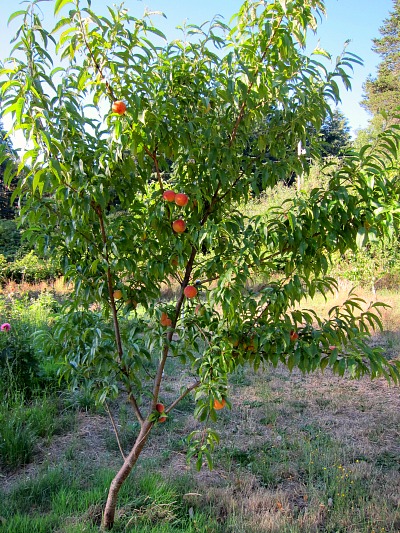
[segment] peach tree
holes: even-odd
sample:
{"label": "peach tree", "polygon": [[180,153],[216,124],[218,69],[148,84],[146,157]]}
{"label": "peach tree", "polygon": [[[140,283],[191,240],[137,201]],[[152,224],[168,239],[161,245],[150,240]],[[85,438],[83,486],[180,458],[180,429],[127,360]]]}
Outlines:
{"label": "peach tree", "polygon": [[[348,87],[355,56],[345,51],[330,68],[326,51],[305,54],[306,33],[316,30],[316,19],[325,10],[322,0],[246,0],[228,27],[219,17],[204,25],[183,27],[183,38],[168,42],[152,21],[158,14],[146,12],[143,18],[134,18],[124,7],[109,9],[107,17],[93,12],[90,0],[55,0],[55,14],[61,17],[53,29],[45,28],[37,0],[10,18],[22,18],[11,55],[2,65],[1,96],[3,115],[12,114],[14,131],[23,131],[28,145],[18,167],[25,172],[15,194],[20,198],[21,219],[30,226],[28,232],[38,247],[58,253],[65,277],[75,288],[45,344],[62,360],[62,373],[74,383],[86,384],[99,403],[125,394],[141,429],[111,484],[103,518],[103,528],[112,529],[120,486],[131,472],[155,425],[162,422],[186,395],[194,394],[196,416],[205,428],[189,436],[189,454],[201,466],[219,439],[207,422],[216,420],[218,408],[229,407],[228,376],[238,367],[249,363],[256,369],[281,364],[307,372],[329,367],[338,374],[382,376],[398,382],[400,366],[367,344],[370,330],[380,325],[378,303],[367,306],[353,295],[324,319],[301,306],[303,298],[335,290],[335,280],[329,277],[330,256],[391,234],[397,227],[399,184],[391,170],[396,164],[399,136],[395,128],[382,134],[374,149],[350,154],[324,189],[316,188],[262,215],[244,216],[243,207],[262,190],[267,194],[277,182],[292,175],[305,173],[319,149],[308,133],[319,129],[339,97],[338,80]],[[163,379],[168,376],[168,360],[174,361],[172,379],[187,383],[167,405]],[[308,149],[307,158],[297,156],[299,140]]]}

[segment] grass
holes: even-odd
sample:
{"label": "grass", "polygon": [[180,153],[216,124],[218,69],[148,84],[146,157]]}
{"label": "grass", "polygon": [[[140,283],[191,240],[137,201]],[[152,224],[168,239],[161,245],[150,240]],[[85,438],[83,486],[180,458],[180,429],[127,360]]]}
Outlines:
{"label": "grass", "polygon": [[[379,533],[398,533],[400,526],[398,487],[400,483],[400,457],[398,445],[400,402],[397,390],[391,389],[381,380],[371,383],[367,380],[353,381],[326,374],[306,376],[277,367],[264,373],[245,372],[245,382],[234,380],[229,389],[233,411],[221,410],[216,427],[221,434],[221,443],[215,454],[215,470],[197,472],[186,465],[182,438],[195,423],[187,406],[157,428],[137,467],[122,489],[115,531],[251,533],[268,532],[309,533],[318,532]],[[55,435],[47,461],[23,472],[1,489],[0,500],[1,531],[17,533],[32,531],[71,533],[97,531],[109,484],[120,461],[118,448],[109,446],[112,436],[107,417],[90,411],[82,413],[69,435]],[[111,407],[118,423],[129,431],[130,417],[125,404],[114,403]],[[105,470],[104,465],[114,466]]]}
{"label": "grass", "polygon": [[9,400],[0,407],[0,464],[6,469],[12,469],[27,464],[33,460],[39,445],[42,447],[48,445],[54,435],[68,432],[75,423],[75,413],[67,410],[62,410],[62,404],[58,405],[56,397],[38,396],[27,403],[22,393],[14,397],[12,402]]}
{"label": "grass", "polygon": [[[113,472],[105,469],[91,469],[83,464],[83,468],[63,464],[55,468],[43,468],[35,479],[23,481],[16,485],[6,499],[2,498],[0,505],[0,514],[3,519],[3,525],[0,530],[5,532],[16,533],[28,532],[28,524],[32,524],[30,531],[59,532],[97,531],[101,518],[101,509]],[[152,531],[166,532],[187,531],[221,531],[217,522],[203,510],[193,510],[185,500],[189,480],[183,477],[175,481],[167,481],[159,474],[152,472],[132,475],[122,489],[120,496],[120,504],[115,527],[116,532],[129,531],[133,532]]]}
{"label": "grass", "polygon": [[[398,533],[400,529],[400,451],[399,447],[400,403],[398,392],[383,381],[354,381],[335,377],[328,372],[307,376],[278,367],[261,373],[239,368],[232,376],[229,387],[232,411],[225,409],[219,412],[215,428],[221,435],[221,443],[215,453],[215,468],[211,473],[205,467],[198,473],[186,464],[184,438],[199,425],[193,418],[193,399],[190,395],[172,412],[167,422],[156,427],[136,469],[122,489],[115,532],[286,533]],[[105,412],[96,409],[90,396],[86,392],[40,393],[25,397],[10,386],[7,399],[0,409],[0,474],[4,482],[0,490],[0,533],[45,532],[70,533],[98,531],[109,484],[121,460],[117,444]],[[400,304],[398,293],[381,289],[376,296],[393,307],[382,312],[383,332],[372,341],[383,346],[389,357],[398,357],[400,350]],[[138,429],[128,404],[115,402],[110,406],[120,431],[123,448],[128,451]],[[19,316],[29,319],[29,331],[47,320],[49,304],[32,302],[29,316],[17,305]],[[350,287],[347,283],[326,302],[321,295],[306,303],[323,315],[332,306],[343,300]],[[163,392],[166,403],[182,384],[172,363],[167,369]],[[372,293],[359,291],[368,302]]]}

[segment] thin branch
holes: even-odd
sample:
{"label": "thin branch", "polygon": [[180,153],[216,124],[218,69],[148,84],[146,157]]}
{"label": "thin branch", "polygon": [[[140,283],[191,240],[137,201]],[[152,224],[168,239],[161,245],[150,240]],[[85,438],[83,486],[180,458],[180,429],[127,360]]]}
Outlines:
{"label": "thin branch", "polygon": [[185,296],[184,295],[184,287],[186,287],[189,281],[191,273],[193,269],[194,260],[197,253],[196,247],[192,246],[192,251],[186,266],[185,276],[184,277],[181,286],[181,292],[176,304],[174,316],[172,323],[171,331],[167,334],[166,343],[163,349],[162,355],[157,372],[154,383],[152,404],[151,409],[155,410],[159,394],[163,373],[168,356],[169,348],[181,310]]}
{"label": "thin branch", "polygon": [[197,328],[204,339],[205,342],[209,345],[210,345],[210,341],[205,332],[198,324],[195,324],[196,329]]}
{"label": "thin branch", "polygon": [[124,462],[125,462],[126,458],[126,457],[123,451],[119,436],[118,430],[112,414],[106,401],[104,403],[107,412],[111,421],[116,438],[119,449]]}
{"label": "thin branch", "polygon": [[163,184],[159,167],[156,151],[152,152],[148,149],[146,145],[144,145],[144,148],[146,153],[153,161],[155,166],[157,177],[160,187],[161,192],[164,192]]}
{"label": "thin branch", "polygon": [[167,409],[164,410],[165,414],[168,414],[177,404],[193,390],[199,386],[201,381],[197,381],[188,387],[186,389]]}
{"label": "thin branch", "polygon": [[172,273],[172,277],[180,284],[182,283],[183,279],[180,277],[178,272],[174,272],[176,273]]}
{"label": "thin branch", "polygon": [[[108,243],[105,228],[102,209],[99,205],[92,203],[92,207],[98,215],[102,239],[105,251],[104,251],[107,264],[107,271],[106,273],[108,289],[110,299],[110,303],[113,319],[113,323],[118,354],[120,363],[122,363],[123,355],[123,350],[116,305],[114,294],[112,274],[110,265],[109,254],[107,244]],[[143,425],[144,420],[136,401],[131,391],[129,393],[129,398],[134,410],[136,416],[141,425]],[[123,366],[122,365],[121,372],[127,377],[129,374],[128,370]]]}
{"label": "thin branch", "polygon": [[[242,102],[242,103],[237,119],[233,128],[231,136],[230,135],[229,147],[231,147],[236,137],[238,128],[243,118],[245,110],[247,104],[246,99]],[[249,93],[252,87],[254,82],[251,82],[248,87],[246,96],[246,98]]]}
{"label": "thin branch", "polygon": [[91,48],[89,44],[83,23],[80,11],[78,9],[80,27],[81,29],[83,39],[86,47],[89,53],[89,55],[93,63],[95,68],[105,82],[107,91],[112,100],[115,102],[116,98],[112,89],[107,79],[103,72],[102,68],[96,59]]}
{"label": "thin branch", "polygon": [[143,425],[144,421],[144,419],[139,408],[136,400],[134,396],[130,392],[129,397],[128,397],[136,416],[140,424]]}
{"label": "thin branch", "polygon": [[114,293],[112,276],[107,245],[107,236],[105,230],[102,208],[97,204],[94,208],[98,216],[99,220],[100,227],[102,239],[105,249],[105,257],[107,264],[107,281],[108,289],[110,300],[110,305],[112,313],[115,334],[118,354],[121,362],[123,355],[123,351],[116,306],[116,304],[113,293]]}
{"label": "thin branch", "polygon": [[230,138],[229,143],[229,147],[231,147],[236,137],[239,126],[244,116],[247,103],[247,99],[254,84],[257,76],[259,72],[260,66],[263,62],[267,55],[268,50],[282,21],[284,17],[283,14],[280,18],[265,47],[265,49],[259,61],[256,69],[254,75],[254,79],[248,83],[246,94],[240,108],[238,116],[233,128]]}

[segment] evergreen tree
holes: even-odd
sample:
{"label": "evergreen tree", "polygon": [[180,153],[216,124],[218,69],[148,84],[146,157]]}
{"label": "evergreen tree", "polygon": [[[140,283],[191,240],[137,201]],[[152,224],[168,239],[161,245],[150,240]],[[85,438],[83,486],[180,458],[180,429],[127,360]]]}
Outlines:
{"label": "evergreen tree", "polygon": [[379,54],[382,60],[378,67],[378,72],[376,78],[370,76],[367,80],[364,86],[365,94],[361,105],[370,112],[375,115],[383,111],[387,113],[389,123],[395,120],[393,117],[396,113],[396,108],[400,107],[400,0],[394,0],[394,9],[390,14],[389,18],[385,19],[383,25],[380,29],[381,38],[373,40],[373,51]]}
{"label": "evergreen tree", "polygon": [[334,156],[342,156],[348,147],[349,148],[351,141],[350,128],[348,124],[348,120],[342,112],[336,108],[327,118],[322,125],[320,132],[321,142],[321,154],[323,157]]}

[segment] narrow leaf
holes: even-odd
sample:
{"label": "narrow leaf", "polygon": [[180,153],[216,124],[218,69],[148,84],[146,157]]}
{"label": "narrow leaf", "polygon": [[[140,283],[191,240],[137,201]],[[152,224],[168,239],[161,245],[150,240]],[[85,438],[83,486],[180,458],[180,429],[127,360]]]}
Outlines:
{"label": "narrow leaf", "polygon": [[73,0],[56,0],[55,6],[54,9],[54,15],[57,15],[62,8],[66,5],[69,4],[73,4]]}

